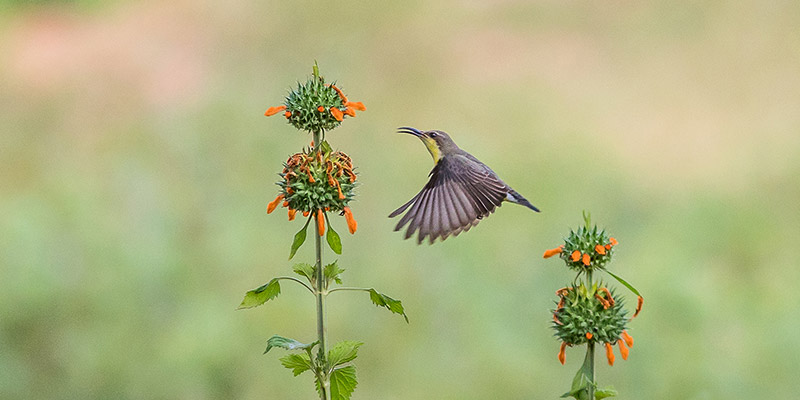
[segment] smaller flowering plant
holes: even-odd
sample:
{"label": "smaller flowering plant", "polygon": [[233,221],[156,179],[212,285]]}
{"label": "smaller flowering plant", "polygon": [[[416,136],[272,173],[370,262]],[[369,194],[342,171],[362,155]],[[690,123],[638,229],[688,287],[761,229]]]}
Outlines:
{"label": "smaller flowering plant", "polygon": [[[562,342],[557,358],[564,365],[566,358],[566,347],[587,345],[587,352],[583,365],[574,378],[571,390],[560,397],[573,397],[577,399],[600,399],[617,395],[613,388],[598,389],[594,377],[594,352],[595,344],[604,344],[609,365],[613,365],[615,360],[613,346],[618,345],[621,357],[626,361],[629,354],[629,348],[633,346],[633,339],[627,331],[627,325],[641,310],[643,299],[637,290],[623,279],[606,269],[611,260],[617,240],[595,226],[590,229],[590,217],[584,213],[585,226],[571,232],[562,245],[544,252],[544,259],[559,255],[569,269],[576,271],[577,275],[571,286],[567,286],[556,291],[558,298],[553,314],[553,327],[556,337]],[[601,271],[607,273],[637,295],[637,306],[632,317],[629,318],[622,298],[617,296],[615,290],[601,281],[592,282],[593,272]]]}

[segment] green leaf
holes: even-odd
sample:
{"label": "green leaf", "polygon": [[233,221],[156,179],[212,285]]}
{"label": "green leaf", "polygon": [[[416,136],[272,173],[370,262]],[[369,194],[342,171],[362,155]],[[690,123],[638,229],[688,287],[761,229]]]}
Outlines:
{"label": "green leaf", "polygon": [[332,227],[328,219],[328,229],[326,237],[327,242],[334,253],[338,254],[342,254],[342,248],[340,236],[338,234]]}
{"label": "green leaf", "polygon": [[246,292],[245,296],[238,309],[251,308],[259,306],[276,297],[280,294],[280,286],[278,278],[274,278],[268,282],[268,283],[250,291]]}
{"label": "green leaf", "polygon": [[329,264],[324,267],[324,272],[325,278],[328,283],[332,280],[338,284],[342,283],[340,276],[345,270],[338,267],[338,261],[336,261],[330,264]]}
{"label": "green leaf", "polygon": [[310,283],[315,287],[315,267],[307,263],[298,263],[293,267],[293,271],[299,275],[307,278]]}
{"label": "green leaf", "polygon": [[292,370],[295,377],[302,373],[313,368],[308,354],[304,353],[299,354],[291,354],[283,357],[279,359],[282,365],[287,368]]}
{"label": "green leaf", "polygon": [[306,238],[307,228],[310,222],[313,217],[309,217],[309,218],[303,228],[295,235],[291,248],[289,259],[290,260],[293,258],[297,251],[304,242]]}
{"label": "green leaf", "polygon": [[617,280],[623,285],[633,292],[636,295],[641,297],[640,293],[630,284],[620,277],[607,270],[604,271],[606,272]]}
{"label": "green leaf", "polygon": [[332,368],[351,361],[357,357],[357,350],[364,343],[355,341],[344,341],[336,343],[329,351],[327,359],[328,365]]}
{"label": "green leaf", "polygon": [[618,392],[612,387],[605,387],[607,388],[600,389],[596,389],[595,392],[595,400],[599,400],[610,397],[614,397],[618,395]]}
{"label": "green leaf", "polygon": [[370,288],[369,290],[370,296],[371,301],[377,306],[381,307],[385,307],[393,313],[400,314],[404,317],[407,323],[409,322],[408,318],[404,311],[401,301],[393,299],[390,297],[385,295],[378,292],[374,289]]}
{"label": "green leaf", "polygon": [[278,335],[273,335],[268,341],[266,349],[264,353],[265,354],[275,347],[279,347],[288,350],[304,350],[313,348],[319,342],[317,341],[307,344],[302,343],[296,340],[290,338],[286,338]]}
{"label": "green leaf", "polygon": [[354,366],[350,365],[339,369],[334,369],[330,376],[330,388],[331,400],[349,400],[357,385],[356,370]]}
{"label": "green leaf", "polygon": [[326,154],[332,152],[332,149],[328,142],[325,140],[323,140],[319,147],[323,154]]}

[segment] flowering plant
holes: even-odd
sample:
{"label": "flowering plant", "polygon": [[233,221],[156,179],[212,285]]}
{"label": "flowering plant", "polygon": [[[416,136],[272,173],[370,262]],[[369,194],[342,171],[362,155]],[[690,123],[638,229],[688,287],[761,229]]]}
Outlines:
{"label": "flowering plant", "polygon": [[342,283],[341,275],[344,271],[336,261],[323,267],[321,237],[325,235],[329,248],[338,255],[342,253],[341,239],[329,220],[329,213],[338,213],[344,216],[350,233],[355,234],[358,225],[348,204],[355,199],[356,175],[352,159],[344,152],[334,151],[324,137],[324,133],[339,126],[346,116],[355,117],[355,110],[365,111],[364,105],[359,102],[349,102],[344,94],[336,85],[326,83],[315,64],[312,77],[287,96],[284,105],[269,108],[264,115],[271,116],[283,111],[290,125],[313,134],[312,145],[289,157],[284,164],[277,184],[280,189],[278,196],[267,205],[267,213],[272,213],[280,205],[288,209],[288,220],[294,220],[299,212],[307,219],[302,229],[295,234],[290,251],[289,259],[293,258],[306,239],[308,227],[313,219],[316,254],[316,264],[298,263],[292,269],[300,277],[288,276],[275,277],[263,285],[246,293],[239,309],[257,307],[278,296],[281,290],[280,281],[287,280],[300,284],[316,297],[317,325],[317,340],[307,343],[276,335],[268,339],[265,353],[276,347],[300,352],[281,357],[280,362],[296,376],[306,371],[312,371],[320,399],[348,400],[357,385],[356,371],[353,361],[362,342],[342,340],[329,348],[327,340],[325,301],[329,294],[339,291],[362,291],[368,293],[372,303],[402,316],[408,320],[401,302],[371,288],[349,287],[332,287]]}
{"label": "flowering plant", "polygon": [[[627,331],[627,324],[641,312],[643,299],[637,290],[627,282],[607,269],[613,255],[617,240],[595,226],[590,229],[590,217],[584,213],[585,226],[571,232],[562,245],[544,252],[544,259],[558,255],[570,270],[576,271],[577,275],[571,284],[556,291],[558,298],[553,314],[553,327],[556,336],[561,342],[558,359],[564,365],[566,358],[566,347],[588,345],[583,365],[576,374],[570,390],[560,397],[573,397],[581,400],[600,399],[616,395],[616,391],[611,387],[599,389],[594,379],[594,354],[595,344],[603,343],[608,363],[613,366],[615,359],[613,346],[618,344],[621,357],[626,361],[634,342],[632,337]],[[602,281],[593,281],[593,274],[600,271],[606,273],[637,295],[637,304],[633,316],[629,318],[622,299]]]}

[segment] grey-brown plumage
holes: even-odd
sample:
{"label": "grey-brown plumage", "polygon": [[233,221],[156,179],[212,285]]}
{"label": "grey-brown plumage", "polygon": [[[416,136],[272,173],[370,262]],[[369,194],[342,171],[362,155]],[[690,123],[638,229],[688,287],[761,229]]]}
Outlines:
{"label": "grey-brown plumage", "polygon": [[422,243],[427,236],[431,244],[438,238],[446,239],[450,235],[456,236],[463,231],[468,230],[499,207],[504,200],[525,206],[535,211],[540,211],[505,183],[487,166],[465,151],[459,148],[445,132],[436,130],[428,131],[420,131],[414,128],[401,127],[398,132],[411,134],[421,139],[428,149],[436,164],[430,174],[429,180],[420,192],[405,204],[390,214],[390,218],[395,217],[408,210],[401,218],[395,228],[395,232],[408,225],[405,235],[406,240],[419,231],[418,242]]}

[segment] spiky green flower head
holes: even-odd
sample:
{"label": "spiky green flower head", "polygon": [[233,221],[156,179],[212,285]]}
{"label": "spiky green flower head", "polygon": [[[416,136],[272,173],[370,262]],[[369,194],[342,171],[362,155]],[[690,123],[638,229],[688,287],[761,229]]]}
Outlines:
{"label": "spiky green flower head", "polygon": [[553,312],[553,327],[556,332],[555,336],[565,343],[572,345],[579,345],[590,342],[607,343],[617,343],[622,336],[629,320],[621,298],[617,299],[614,292],[601,284],[590,289],[581,284],[578,288],[566,287],[556,292],[560,298],[556,308]]}
{"label": "spiky green flower head", "polygon": [[566,264],[570,269],[580,272],[590,272],[596,268],[603,269],[610,261],[614,252],[614,247],[618,242],[613,237],[609,237],[605,231],[594,226],[590,229],[586,227],[580,227],[577,231],[571,230],[569,236],[564,239],[564,244],[558,247],[545,252],[544,257],[548,258],[554,255],[558,254],[560,258],[564,260]]}
{"label": "spiky green flower head", "polygon": [[271,107],[264,113],[267,117],[282,111],[289,123],[299,130],[304,130],[311,133],[321,133],[329,131],[339,126],[346,116],[355,117],[355,110],[364,111],[366,107],[360,102],[350,102],[341,90],[333,83],[326,83],[323,77],[319,75],[318,68],[315,64],[313,75],[304,83],[299,83],[296,89],[290,91],[282,106]]}
{"label": "spiky green flower head", "polygon": [[[319,210],[338,212],[344,211],[350,201],[355,197],[356,175],[351,158],[343,152],[333,151],[327,142],[321,142],[319,153],[309,148],[300,153],[293,154],[284,164],[284,168],[280,174],[282,179],[276,184],[281,188],[281,193],[275,201],[282,200],[284,205],[293,210],[304,212],[315,212]],[[277,203],[270,207],[274,209]]]}

